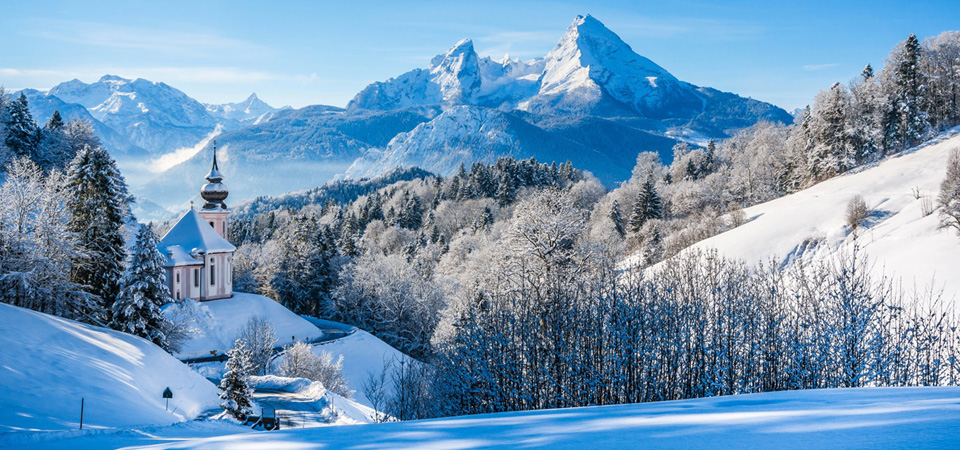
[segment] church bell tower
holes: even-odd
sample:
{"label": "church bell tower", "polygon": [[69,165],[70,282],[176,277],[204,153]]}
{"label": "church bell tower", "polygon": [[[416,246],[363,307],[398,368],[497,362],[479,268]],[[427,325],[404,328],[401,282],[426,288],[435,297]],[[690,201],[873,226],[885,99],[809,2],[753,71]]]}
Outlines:
{"label": "church bell tower", "polygon": [[223,176],[219,170],[217,162],[216,140],[213,143],[213,158],[212,167],[209,173],[205,177],[208,182],[201,187],[201,196],[205,202],[199,213],[221,237],[228,240],[228,217],[230,212],[224,202],[228,195],[228,191],[225,185],[222,184]]}

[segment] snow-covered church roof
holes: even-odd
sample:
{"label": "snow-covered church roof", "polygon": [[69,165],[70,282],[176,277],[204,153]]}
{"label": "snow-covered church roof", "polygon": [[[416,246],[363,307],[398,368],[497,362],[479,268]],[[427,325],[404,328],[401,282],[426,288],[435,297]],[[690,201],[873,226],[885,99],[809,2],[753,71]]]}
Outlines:
{"label": "snow-covered church roof", "polygon": [[191,209],[179,219],[175,225],[166,233],[160,241],[160,250],[167,258],[166,266],[201,265],[204,261],[193,256],[201,251],[207,254],[218,253],[234,252],[236,247],[223,238],[195,210]]}

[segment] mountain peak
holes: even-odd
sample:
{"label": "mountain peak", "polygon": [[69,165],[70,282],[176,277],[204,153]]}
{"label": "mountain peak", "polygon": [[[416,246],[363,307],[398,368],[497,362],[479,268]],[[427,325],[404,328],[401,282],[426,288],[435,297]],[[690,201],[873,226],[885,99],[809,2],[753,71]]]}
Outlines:
{"label": "mountain peak", "polygon": [[98,83],[117,82],[130,82],[131,80],[115,75],[105,74],[98,81]]}
{"label": "mountain peak", "polygon": [[247,102],[253,102],[259,100],[259,99],[256,93],[254,92],[244,101]]}
{"label": "mountain peak", "polygon": [[450,68],[450,66],[459,62],[471,59],[475,61],[478,59],[471,39],[463,39],[458,42],[445,53],[435,56],[431,61],[429,69],[432,73],[439,69]]}

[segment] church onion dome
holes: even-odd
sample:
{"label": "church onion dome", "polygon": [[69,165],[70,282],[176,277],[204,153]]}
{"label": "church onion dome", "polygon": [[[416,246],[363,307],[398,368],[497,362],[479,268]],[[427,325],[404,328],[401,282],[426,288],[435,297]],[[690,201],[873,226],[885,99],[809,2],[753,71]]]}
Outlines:
{"label": "church onion dome", "polygon": [[216,156],[216,144],[214,140],[213,148],[214,152],[212,166],[210,171],[205,177],[208,183],[203,185],[201,189],[201,196],[206,202],[202,209],[226,209],[226,205],[222,202],[228,197],[228,190],[225,185],[221,183],[223,176],[218,167]]}

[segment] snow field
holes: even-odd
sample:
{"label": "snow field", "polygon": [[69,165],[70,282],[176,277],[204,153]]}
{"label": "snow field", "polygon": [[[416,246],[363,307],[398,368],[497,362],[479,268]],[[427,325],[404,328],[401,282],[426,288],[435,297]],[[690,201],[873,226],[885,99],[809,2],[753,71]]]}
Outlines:
{"label": "snow field", "polygon": [[[559,449],[612,448],[776,448],[780,449],[809,448],[955,448],[960,437],[960,387],[912,387],[908,388],[874,388],[791,391],[625,405],[592,407],[481,415],[431,420],[400,422],[354,427],[324,427],[229,435],[214,433],[207,439],[182,440],[170,437],[159,440],[165,442],[147,447],[156,449],[187,448],[208,449],[251,448],[398,449],[539,448]],[[149,445],[157,442],[131,439],[127,441],[111,441],[112,445]]]}
{"label": "snow field", "polygon": [[[218,407],[217,389],[214,385],[153,344],[138,337],[0,303],[0,393],[0,447],[7,447],[11,439],[21,439],[30,432],[59,432],[79,429],[81,398],[84,400],[83,430],[93,430],[150,425],[167,425],[192,419],[202,412]],[[167,411],[161,394],[167,386],[174,392]]]}

